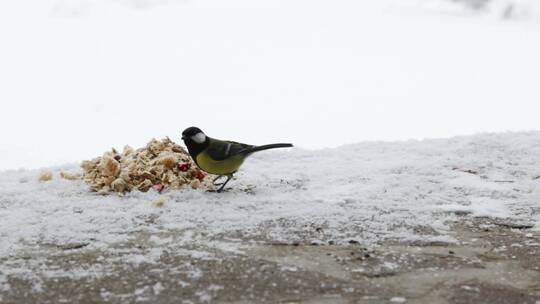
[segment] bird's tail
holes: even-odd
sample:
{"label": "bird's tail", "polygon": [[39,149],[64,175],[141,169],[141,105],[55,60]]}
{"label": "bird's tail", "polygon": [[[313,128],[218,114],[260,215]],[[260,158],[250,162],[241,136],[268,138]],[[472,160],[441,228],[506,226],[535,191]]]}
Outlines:
{"label": "bird's tail", "polygon": [[252,153],[265,150],[279,148],[288,148],[293,147],[293,144],[287,143],[277,143],[275,144],[270,144],[266,145],[256,146],[248,150],[248,153]]}

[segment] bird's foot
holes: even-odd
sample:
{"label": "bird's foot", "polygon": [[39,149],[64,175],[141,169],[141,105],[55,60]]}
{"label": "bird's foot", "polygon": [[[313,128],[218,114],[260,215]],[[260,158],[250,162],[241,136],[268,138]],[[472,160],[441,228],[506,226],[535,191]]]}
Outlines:
{"label": "bird's foot", "polygon": [[[233,176],[225,175],[221,175],[214,178],[212,182],[215,187],[226,185],[232,178],[233,180]],[[226,178],[224,182],[215,182],[217,181],[224,177]]]}
{"label": "bird's foot", "polygon": [[[220,175],[213,179],[213,186],[218,187],[220,187],[216,190],[209,191],[212,192],[219,192],[217,193],[223,192],[224,188],[227,184],[233,177],[232,173],[228,175]],[[220,183],[216,183],[217,180],[221,178],[221,177],[225,177],[227,178],[224,182]]]}
{"label": "bird's foot", "polygon": [[224,175],[219,175],[213,179],[212,182],[215,186],[216,185],[216,181],[217,181],[223,177],[227,177]]}
{"label": "bird's foot", "polygon": [[221,189],[210,189],[206,190],[206,192],[213,193],[220,193],[227,192],[233,189],[231,188],[225,188],[223,189],[219,188]]}

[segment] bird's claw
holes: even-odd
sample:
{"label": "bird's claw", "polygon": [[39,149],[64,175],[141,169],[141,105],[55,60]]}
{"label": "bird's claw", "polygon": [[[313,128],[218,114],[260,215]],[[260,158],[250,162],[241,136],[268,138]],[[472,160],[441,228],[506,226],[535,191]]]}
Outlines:
{"label": "bird's claw", "polygon": [[[219,189],[211,191],[214,192],[220,193],[224,191],[224,188],[226,185],[233,177],[232,175],[220,175],[213,179],[213,185],[216,187],[220,186]],[[227,178],[224,182],[220,183],[216,183],[216,181],[223,177],[227,177]]]}
{"label": "bird's claw", "polygon": [[230,190],[233,188],[228,188],[224,189],[210,189],[206,190],[206,192],[213,193],[222,193]]}

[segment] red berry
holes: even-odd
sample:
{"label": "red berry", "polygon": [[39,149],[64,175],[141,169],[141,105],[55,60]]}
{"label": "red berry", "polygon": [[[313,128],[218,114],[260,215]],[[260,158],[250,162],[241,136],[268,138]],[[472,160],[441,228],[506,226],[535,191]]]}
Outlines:
{"label": "red berry", "polygon": [[204,179],[205,175],[201,170],[197,170],[195,174],[195,177],[201,181]]}
{"label": "red berry", "polygon": [[158,183],[158,184],[153,185],[152,187],[155,191],[160,192],[162,192],[163,191],[165,187],[161,184]]}
{"label": "red berry", "polygon": [[178,163],[177,167],[180,171],[185,172],[189,170],[191,166],[191,163],[187,162],[185,163]]}

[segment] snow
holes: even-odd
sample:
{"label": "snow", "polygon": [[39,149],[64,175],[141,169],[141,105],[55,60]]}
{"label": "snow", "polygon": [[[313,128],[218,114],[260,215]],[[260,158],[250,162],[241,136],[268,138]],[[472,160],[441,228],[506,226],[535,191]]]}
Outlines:
{"label": "snow", "polygon": [[91,158],[109,147],[125,143],[141,147],[149,138],[169,136],[177,141],[183,129],[194,124],[212,136],[256,144],[287,141],[304,148],[317,149],[370,140],[398,140],[448,137],[466,134],[540,129],[538,118],[540,93],[537,72],[540,68],[540,41],[536,0],[520,1],[519,7],[529,7],[530,17],[504,21],[494,12],[496,4],[511,0],[492,1],[484,10],[471,10],[459,2],[440,0],[314,1],[178,0],[12,0],[0,2],[0,67],[1,99],[0,124],[3,144],[0,148],[0,169],[39,168]]}
{"label": "snow", "polygon": [[527,22],[530,23],[538,23],[540,20],[540,4],[535,0],[453,0],[449,1],[445,0],[406,0],[393,2],[393,6],[408,10],[412,13],[418,13],[419,10],[429,11],[438,14],[450,14],[456,16],[468,16],[480,17],[484,19]]}
{"label": "snow", "polygon": [[461,205],[457,204],[455,205],[451,205],[441,206],[441,210],[449,211],[454,212],[460,212],[469,213],[475,216],[480,217],[505,218],[511,213],[504,203],[500,201],[487,198],[484,197],[480,198],[475,198],[470,200],[470,205],[466,206]]}
{"label": "snow", "polygon": [[[446,139],[399,142],[370,142],[314,151],[304,150],[262,152],[251,157],[232,183],[233,190],[220,194],[190,189],[159,194],[155,192],[102,196],[91,193],[83,182],[63,180],[59,176],[59,170],[76,170],[76,165],[52,168],[54,179],[48,182],[38,182],[39,170],[6,171],[0,178],[0,257],[14,256],[37,246],[89,243],[88,248],[114,252],[117,244],[129,242],[136,233],[147,233],[153,249],[144,253],[135,253],[122,258],[131,263],[153,262],[159,258],[164,248],[172,244],[195,249],[176,252],[197,257],[211,257],[208,250],[200,252],[192,246],[198,244],[228,252],[242,252],[246,240],[269,242],[293,242],[332,241],[346,244],[351,238],[367,245],[389,239],[455,242],[448,228],[460,216],[476,216],[534,221],[536,229],[540,229],[538,180],[534,180],[540,161],[540,132],[519,133],[490,134]],[[159,196],[167,197],[167,203],[162,207],[153,206],[152,201]],[[495,183],[494,178],[512,182]]]}
{"label": "snow", "polygon": [[406,302],[406,298],[402,297],[392,297],[390,300],[390,302],[395,303],[404,303]]}

